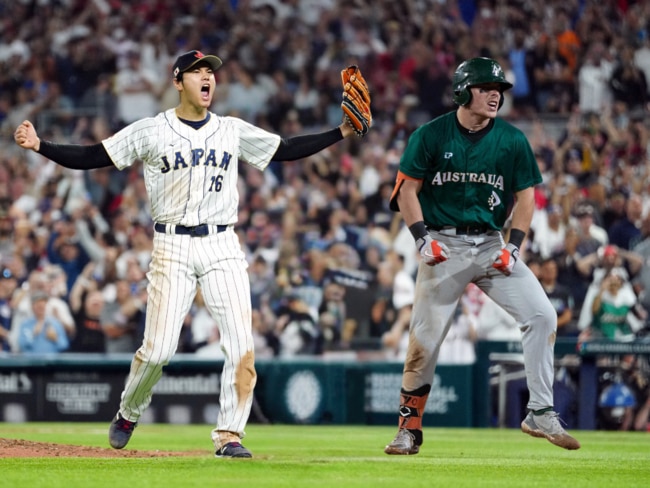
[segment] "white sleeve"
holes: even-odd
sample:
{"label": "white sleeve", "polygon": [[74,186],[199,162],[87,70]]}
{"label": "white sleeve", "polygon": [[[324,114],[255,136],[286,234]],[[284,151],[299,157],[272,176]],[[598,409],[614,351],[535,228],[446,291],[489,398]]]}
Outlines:
{"label": "white sleeve", "polygon": [[150,144],[151,136],[156,134],[156,123],[154,118],[145,118],[128,125],[112,136],[106,139],[102,142],[106,151],[116,167],[120,170],[130,166],[137,160],[146,160],[150,149]]}
{"label": "white sleeve", "polygon": [[255,126],[241,119],[234,119],[238,122],[240,141],[240,152],[239,157],[250,165],[262,170],[267,167],[280,144],[281,136],[277,135]]}

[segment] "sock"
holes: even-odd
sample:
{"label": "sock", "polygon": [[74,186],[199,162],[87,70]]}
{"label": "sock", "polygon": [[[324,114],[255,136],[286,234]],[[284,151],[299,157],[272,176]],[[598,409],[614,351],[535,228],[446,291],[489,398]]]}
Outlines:
{"label": "sock", "polygon": [[533,410],[533,414],[537,416],[542,415],[547,412],[553,411],[553,407],[549,407],[545,408],[537,410]]}

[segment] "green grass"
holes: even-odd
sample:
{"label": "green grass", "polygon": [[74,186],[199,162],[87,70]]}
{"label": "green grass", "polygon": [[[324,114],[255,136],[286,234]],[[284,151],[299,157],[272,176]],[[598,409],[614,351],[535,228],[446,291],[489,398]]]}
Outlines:
{"label": "green grass", "polygon": [[[1,485],[56,488],[127,487],[145,488],[226,486],[243,487],[413,488],[418,487],[550,487],[554,488],[647,487],[650,482],[650,435],[646,433],[628,433],[593,431],[574,431],[583,446],[579,451],[567,451],[554,446],[545,440],[530,437],[517,430],[499,429],[455,429],[425,428],[425,444],[417,456],[386,456],[382,448],[394,436],[395,428],[372,426],[321,426],[249,425],[245,445],[255,453],[253,460],[222,460],[213,458],[210,437],[211,426],[143,424],[136,430],[128,448],[137,450],[196,451],[196,456],[139,458],[0,458]],[[107,425],[91,423],[30,423],[26,424],[0,424],[0,437],[67,444],[107,447]]]}

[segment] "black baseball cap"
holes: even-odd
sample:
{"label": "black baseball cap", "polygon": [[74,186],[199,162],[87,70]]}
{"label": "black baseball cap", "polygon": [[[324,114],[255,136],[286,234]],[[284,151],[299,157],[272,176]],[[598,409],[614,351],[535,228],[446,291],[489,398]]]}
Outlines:
{"label": "black baseball cap", "polygon": [[181,81],[181,74],[189,70],[196,64],[200,62],[205,62],[210,65],[210,66],[214,72],[221,67],[222,61],[219,57],[212,55],[205,55],[200,51],[196,50],[192,50],[181,55],[177,58],[172,68],[172,72],[174,79]]}

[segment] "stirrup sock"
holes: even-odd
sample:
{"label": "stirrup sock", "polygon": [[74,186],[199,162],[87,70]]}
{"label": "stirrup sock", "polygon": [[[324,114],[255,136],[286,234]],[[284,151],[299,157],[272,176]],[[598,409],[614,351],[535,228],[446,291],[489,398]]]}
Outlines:
{"label": "stirrup sock", "polygon": [[431,389],[431,385],[422,385],[424,386],[410,392],[402,389],[400,393],[399,426],[400,429],[407,429],[416,437],[416,444],[422,445],[422,419],[427,399]]}

